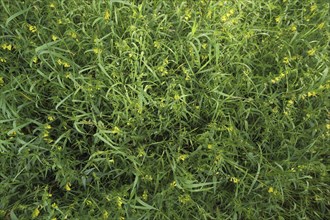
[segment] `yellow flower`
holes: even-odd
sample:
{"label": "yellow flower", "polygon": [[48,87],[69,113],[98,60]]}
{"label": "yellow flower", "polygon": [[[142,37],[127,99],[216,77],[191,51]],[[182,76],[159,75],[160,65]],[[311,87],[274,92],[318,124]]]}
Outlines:
{"label": "yellow flower", "polygon": [[112,129],[111,133],[116,134],[120,133],[121,131],[119,127],[116,126]]}
{"label": "yellow flower", "polygon": [[36,208],[33,212],[31,216],[32,218],[33,219],[34,219],[39,216],[40,212],[38,208]]}
{"label": "yellow flower", "polygon": [[291,106],[295,103],[294,102],[293,100],[289,100],[288,103],[289,106]]}
{"label": "yellow flower", "polygon": [[321,23],[316,27],[319,29],[323,29],[323,28],[325,24],[323,21],[322,23]]}
{"label": "yellow flower", "polygon": [[59,38],[55,35],[52,35],[51,37],[53,41],[55,41]]}
{"label": "yellow flower", "polygon": [[121,197],[117,197],[117,204],[118,208],[121,208],[123,203],[123,201]]}
{"label": "yellow flower", "polygon": [[72,38],[76,39],[77,38],[77,34],[75,32],[71,32],[70,35]]}
{"label": "yellow flower", "polygon": [[71,191],[71,184],[69,183],[68,182],[65,186],[65,190],[67,191]]}
{"label": "yellow flower", "polygon": [[330,123],[328,123],[327,125],[326,123],[326,127],[329,131],[330,129]]}
{"label": "yellow flower", "polygon": [[154,41],[154,47],[158,49],[160,49],[161,45],[159,41]]}
{"label": "yellow flower", "polygon": [[144,190],[142,197],[143,200],[146,201],[147,201],[148,197],[148,191],[146,190]]}
{"label": "yellow flower", "polygon": [[110,18],[110,12],[107,10],[104,15],[104,19],[107,20],[111,19]]}
{"label": "yellow flower", "polygon": [[275,19],[276,23],[279,23],[281,20],[281,16],[277,16]]}
{"label": "yellow flower", "polygon": [[291,31],[294,32],[298,31],[297,30],[297,27],[294,25],[291,26]]}
{"label": "yellow flower", "polygon": [[179,100],[180,98],[180,97],[177,93],[174,97],[175,100]]}
{"label": "yellow flower", "polygon": [[106,220],[107,219],[109,218],[109,213],[106,211],[104,211],[102,217],[102,218]]}
{"label": "yellow flower", "polygon": [[60,59],[58,59],[57,62],[59,65],[62,65],[62,60]]}
{"label": "yellow flower", "polygon": [[0,85],[1,87],[4,83],[3,77],[0,77]]}
{"label": "yellow flower", "polygon": [[55,209],[58,209],[58,205],[55,203],[54,202],[51,206]]}
{"label": "yellow flower", "polygon": [[93,48],[93,52],[96,54],[98,54],[102,52],[102,49],[98,48]]}
{"label": "yellow flower", "polygon": [[212,148],[213,150],[213,145],[212,144],[208,144],[207,147],[207,148],[211,150]]}
{"label": "yellow flower", "polygon": [[30,25],[28,25],[29,31],[32,31],[30,32],[35,33],[37,31],[37,27],[33,25],[28,24]]}
{"label": "yellow flower", "polygon": [[35,63],[35,65],[38,61],[38,59],[35,55],[32,59],[33,63]]}
{"label": "yellow flower", "polygon": [[17,135],[16,131],[13,131],[8,135],[12,137]]}
{"label": "yellow flower", "polygon": [[7,44],[5,43],[0,46],[5,50],[7,50],[11,51],[13,47],[11,44]]}
{"label": "yellow flower", "polygon": [[152,181],[153,179],[151,175],[144,175],[146,176],[142,177],[143,180],[148,181]]}
{"label": "yellow flower", "polygon": [[5,58],[1,58],[0,56],[0,62],[5,63],[7,62]]}
{"label": "yellow flower", "polygon": [[285,64],[289,64],[289,58],[288,57],[284,57],[283,60],[284,65]]}
{"label": "yellow flower", "polygon": [[311,49],[307,52],[309,56],[313,56],[315,54],[316,50],[317,49],[313,48]]}
{"label": "yellow flower", "polygon": [[222,23],[223,22],[227,21],[227,19],[228,19],[226,15],[223,15],[221,18]]}
{"label": "yellow flower", "polygon": [[45,131],[43,135],[44,139],[45,138],[49,137],[49,131]]}
{"label": "yellow flower", "polygon": [[51,8],[55,8],[55,4],[53,3],[52,3],[48,6]]}
{"label": "yellow flower", "polygon": [[182,161],[183,161],[189,156],[185,154],[181,154],[183,155],[180,155],[178,159]]}
{"label": "yellow flower", "polygon": [[316,4],[313,4],[312,6],[311,4],[310,11],[313,12],[317,9],[317,5]]}
{"label": "yellow flower", "polygon": [[273,187],[269,187],[268,192],[269,193],[273,193],[274,192],[274,188]]}
{"label": "yellow flower", "polygon": [[177,186],[176,181],[174,181],[170,183],[170,187],[173,188]]}
{"label": "yellow flower", "polygon": [[62,22],[63,24],[62,19],[58,19],[57,22],[58,24],[62,24]]}
{"label": "yellow flower", "polygon": [[45,129],[51,129],[52,128],[51,125],[47,124],[45,125]]}
{"label": "yellow flower", "polygon": [[184,195],[180,195],[179,198],[179,202],[183,204],[186,204],[190,202],[191,200],[191,199],[190,195],[186,194]]}
{"label": "yellow flower", "polygon": [[52,122],[53,121],[56,119],[52,116],[48,116],[47,119]]}
{"label": "yellow flower", "polygon": [[317,95],[317,93],[313,91],[312,92],[308,92],[307,95],[309,97],[316,97]]}
{"label": "yellow flower", "polygon": [[66,62],[64,62],[63,65],[65,68],[69,68],[70,66],[70,64]]}
{"label": "yellow flower", "polygon": [[240,181],[239,179],[235,177],[231,177],[230,180],[232,182],[236,184]]}

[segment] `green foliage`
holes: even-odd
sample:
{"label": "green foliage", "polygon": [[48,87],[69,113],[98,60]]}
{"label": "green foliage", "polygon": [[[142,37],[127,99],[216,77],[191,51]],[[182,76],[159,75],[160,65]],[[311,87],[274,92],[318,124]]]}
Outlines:
{"label": "green foliage", "polygon": [[197,1],[143,0],[139,1],[117,0],[32,0],[18,1],[0,0],[0,195],[0,219],[7,219],[248,219],[325,219],[330,208],[329,167],[330,124],[329,101],[329,3],[324,0],[285,0],[225,1],[205,0]]}

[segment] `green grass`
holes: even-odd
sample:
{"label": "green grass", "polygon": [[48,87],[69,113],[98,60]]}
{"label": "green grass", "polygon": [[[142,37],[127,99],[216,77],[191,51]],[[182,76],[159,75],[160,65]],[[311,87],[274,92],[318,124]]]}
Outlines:
{"label": "green grass", "polygon": [[0,0],[0,219],[101,219],[106,220],[171,219],[279,219],[326,219],[330,210],[329,164],[330,128],[329,97],[330,93],[329,60],[329,3],[325,0],[247,0],[226,1],[204,0],[199,1],[159,0],[150,1],[106,0],[30,0],[20,1]]}

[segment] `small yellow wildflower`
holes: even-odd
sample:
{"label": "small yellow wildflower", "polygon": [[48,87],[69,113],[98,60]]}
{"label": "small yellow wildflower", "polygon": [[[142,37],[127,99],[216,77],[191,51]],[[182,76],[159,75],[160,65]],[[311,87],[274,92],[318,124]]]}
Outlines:
{"label": "small yellow wildflower", "polygon": [[57,62],[60,66],[61,65],[63,64],[61,59],[58,59]]}
{"label": "small yellow wildflower", "polygon": [[117,204],[118,208],[122,208],[123,201],[121,197],[117,197]]}
{"label": "small yellow wildflower", "polygon": [[181,154],[183,155],[180,155],[178,159],[182,161],[183,161],[189,156],[185,154]]}
{"label": "small yellow wildflower", "polygon": [[65,78],[70,78],[71,74],[68,72],[65,74]]}
{"label": "small yellow wildflower", "polygon": [[102,52],[102,49],[98,48],[93,48],[93,52],[96,54],[98,54]]}
{"label": "small yellow wildflower", "polygon": [[45,129],[51,129],[52,128],[51,125],[47,124],[45,125]]}
{"label": "small yellow wildflower", "polygon": [[67,191],[71,191],[71,184],[69,183],[68,182],[65,186],[65,190]]}
{"label": "small yellow wildflower", "polygon": [[208,46],[208,44],[206,43],[204,43],[201,45],[203,49],[206,49]]}
{"label": "small yellow wildflower", "polygon": [[294,25],[291,26],[291,31],[294,32],[298,31],[297,30],[297,27]]}
{"label": "small yellow wildflower", "polygon": [[316,27],[319,29],[323,29],[323,28],[325,24],[323,21],[322,23],[321,23]]}
{"label": "small yellow wildflower", "polygon": [[239,179],[235,177],[231,177],[230,180],[232,182],[236,184],[240,181]]}
{"label": "small yellow wildflower", "polygon": [[153,177],[150,175],[144,175],[146,176],[142,177],[143,180],[148,181],[149,181],[149,182],[153,180]]}
{"label": "small yellow wildflower", "polygon": [[51,122],[55,120],[56,119],[52,116],[48,116],[47,119]]}
{"label": "small yellow wildflower", "polygon": [[53,3],[52,2],[49,6],[49,7],[54,9],[55,8],[55,4]]}
{"label": "small yellow wildflower", "polygon": [[55,35],[52,35],[51,37],[53,41],[55,41],[59,38]]}
{"label": "small yellow wildflower", "polygon": [[283,60],[284,65],[285,64],[289,64],[289,62],[290,62],[288,57],[284,57]]}
{"label": "small yellow wildflower", "polygon": [[224,16],[221,16],[221,20],[222,22],[226,22],[228,19],[226,15],[222,15]]}
{"label": "small yellow wildflower", "polygon": [[289,106],[291,106],[295,103],[294,102],[293,100],[289,100],[288,103]]}
{"label": "small yellow wildflower", "polygon": [[62,19],[58,19],[57,22],[58,24],[62,24],[62,22],[63,24]]}
{"label": "small yellow wildflower", "polygon": [[38,61],[38,59],[35,55],[32,59],[33,63],[35,63],[35,65]]}
{"label": "small yellow wildflower", "polygon": [[0,57],[0,62],[5,63],[7,62],[5,58]]}
{"label": "small yellow wildflower", "polygon": [[180,98],[181,97],[177,94],[175,94],[174,98],[175,100],[179,100]]}
{"label": "small yellow wildflower", "polygon": [[110,13],[107,9],[104,15],[104,19],[106,20],[109,20],[110,18]]}
{"label": "small yellow wildflower", "polygon": [[310,11],[313,12],[317,9],[317,5],[316,4],[313,4],[312,6],[311,4]]}
{"label": "small yellow wildflower", "polygon": [[330,130],[330,123],[329,123],[327,124],[326,125],[326,129]]}
{"label": "small yellow wildflower", "polygon": [[307,52],[309,56],[313,56],[315,54],[316,50],[317,49],[313,48],[311,49]]}
{"label": "small yellow wildflower", "polygon": [[275,19],[276,23],[280,23],[281,19],[281,16],[277,16]]}
{"label": "small yellow wildflower", "polygon": [[228,13],[229,16],[230,14],[230,16],[234,14],[235,10],[234,9],[230,9]]}
{"label": "small yellow wildflower", "polygon": [[104,220],[107,220],[109,217],[109,213],[106,211],[104,211],[102,217]]}
{"label": "small yellow wildflower", "polygon": [[11,51],[13,47],[11,44],[7,44],[5,43],[0,46],[5,50],[7,50]]}
{"label": "small yellow wildflower", "polygon": [[144,190],[142,197],[143,200],[146,201],[147,201],[148,197],[148,191],[146,190]]}
{"label": "small yellow wildflower", "polygon": [[213,149],[213,145],[212,144],[208,144],[207,147],[209,150]]}
{"label": "small yellow wildflower", "polygon": [[77,34],[75,32],[71,32],[70,35],[72,38],[76,39],[77,38]]}
{"label": "small yellow wildflower", "polygon": [[190,202],[191,200],[191,199],[190,195],[186,194],[184,195],[180,195],[179,198],[179,202],[183,204],[186,204]]}
{"label": "small yellow wildflower", "polygon": [[35,33],[37,31],[37,27],[33,25],[28,24],[30,25],[28,25],[29,31],[32,31],[30,32]]}
{"label": "small yellow wildflower", "polygon": [[55,209],[58,209],[58,205],[54,202],[51,206]]}
{"label": "small yellow wildflower", "polygon": [[273,187],[269,187],[268,192],[269,193],[273,193],[274,192],[274,188]]}
{"label": "small yellow wildflower", "polygon": [[17,132],[15,131],[13,131],[8,135],[12,137],[17,135]]}
{"label": "small yellow wildflower", "polygon": [[154,41],[154,44],[153,44],[155,48],[160,49],[161,47],[161,43],[158,41]]}
{"label": "small yellow wildflower", "polygon": [[45,138],[49,137],[49,131],[45,131],[43,135],[44,139]]}
{"label": "small yellow wildflower", "polygon": [[115,134],[119,134],[121,131],[122,130],[118,127],[116,126],[112,129],[111,133]]}
{"label": "small yellow wildflower", "polygon": [[170,183],[170,187],[173,188],[177,186],[176,181],[174,181]]}
{"label": "small yellow wildflower", "polygon": [[317,93],[313,91],[312,92],[308,92],[307,95],[309,97],[316,97],[317,95]]}
{"label": "small yellow wildflower", "polygon": [[63,65],[65,68],[69,68],[70,66],[70,64],[66,62],[64,62]]}
{"label": "small yellow wildflower", "polygon": [[31,216],[32,218],[33,219],[34,219],[39,216],[40,212],[38,208],[36,208],[33,212]]}

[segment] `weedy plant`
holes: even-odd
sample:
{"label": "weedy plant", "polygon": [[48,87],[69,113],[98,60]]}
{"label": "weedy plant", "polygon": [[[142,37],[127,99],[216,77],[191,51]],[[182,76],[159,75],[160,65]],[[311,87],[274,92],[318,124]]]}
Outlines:
{"label": "weedy plant", "polygon": [[329,148],[330,123],[329,104],[329,2],[324,0],[284,0],[226,1],[204,0],[199,1],[159,0],[150,1],[106,0],[30,0],[20,1],[0,0],[0,107],[0,219],[132,219],[321,219],[326,219],[330,209]]}

